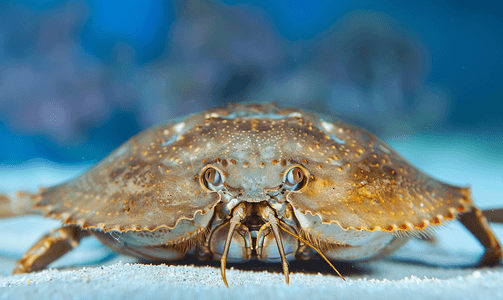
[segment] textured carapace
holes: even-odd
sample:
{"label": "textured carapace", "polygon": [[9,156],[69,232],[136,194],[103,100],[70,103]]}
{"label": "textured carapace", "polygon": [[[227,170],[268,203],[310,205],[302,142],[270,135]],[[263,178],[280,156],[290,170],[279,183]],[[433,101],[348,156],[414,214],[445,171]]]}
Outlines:
{"label": "textured carapace", "polygon": [[202,260],[220,260],[222,278],[228,287],[225,272],[227,261],[241,262],[253,259],[282,263],[286,282],[290,282],[287,261],[312,259],[315,249],[327,260],[364,260],[389,254],[407,241],[409,234],[427,235],[431,227],[456,217],[478,239],[486,250],[479,265],[492,266],[499,264],[503,256],[501,247],[480,210],[472,204],[468,189],[449,186],[431,178],[415,168],[385,143],[369,133],[340,121],[295,109],[282,109],[273,104],[230,105],[226,107],[213,109],[146,130],[133,137],[92,168],[77,178],[62,185],[42,190],[37,194],[19,193],[15,201],[0,194],[0,217],[39,213],[61,219],[64,226],[45,235],[17,262],[14,273],[38,271],[78,245],[82,237],[93,235],[114,251],[142,258],[167,261],[179,260],[191,254]]}
{"label": "textured carapace", "polygon": [[286,172],[296,167],[305,171],[307,184],[298,190],[288,194],[288,201],[298,214],[319,216],[323,224],[337,223],[343,229],[390,232],[423,229],[428,225],[440,224],[445,219],[452,219],[460,212],[470,209],[469,189],[449,186],[436,181],[415,168],[384,142],[367,132],[336,119],[321,117],[298,109],[280,108],[273,104],[231,105],[225,108],[215,108],[173,123],[164,124],[142,132],[132,138],[83,175],[66,184],[47,189],[31,197],[46,214],[63,220],[66,225],[76,224],[85,229],[98,228],[105,232],[116,231],[152,231],[163,227],[174,228],[180,222],[191,222],[198,213],[209,216],[221,198],[219,193],[206,189],[202,183],[201,171],[209,167],[217,168],[222,172],[227,190],[241,193],[240,198],[252,202],[265,201],[266,189],[273,189],[283,185]]}

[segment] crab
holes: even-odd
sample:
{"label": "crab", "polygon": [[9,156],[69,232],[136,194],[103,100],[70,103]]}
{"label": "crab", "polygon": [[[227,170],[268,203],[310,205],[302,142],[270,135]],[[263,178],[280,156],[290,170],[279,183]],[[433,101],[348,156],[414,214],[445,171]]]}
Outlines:
{"label": "crab", "polygon": [[488,225],[487,220],[501,222],[502,211],[487,211],[486,215],[472,203],[469,189],[444,184],[428,176],[412,165],[387,144],[368,132],[339,120],[292,108],[282,108],[272,104],[230,105],[191,115],[180,121],[166,123],[138,133],[82,175],[61,185],[42,189],[36,194],[19,192],[14,200],[5,195],[0,196],[0,216],[7,217],[29,214],[39,214],[61,220],[63,225],[44,236],[17,262],[14,273],[37,272],[78,245],[81,238],[92,235],[115,252],[151,260],[174,261],[192,255],[202,260],[220,260],[222,280],[228,286],[225,274],[226,262],[241,262],[253,259],[281,263],[288,284],[288,261],[310,259],[318,252],[329,261],[333,260],[356,261],[384,256],[403,245],[410,237],[426,235],[435,227],[456,218],[478,239],[485,249],[480,266],[498,265],[503,257],[501,247]]}

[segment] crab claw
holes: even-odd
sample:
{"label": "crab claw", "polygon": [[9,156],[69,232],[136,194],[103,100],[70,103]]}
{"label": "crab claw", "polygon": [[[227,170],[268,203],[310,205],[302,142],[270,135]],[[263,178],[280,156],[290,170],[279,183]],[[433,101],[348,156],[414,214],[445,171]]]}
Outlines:
{"label": "crab claw", "polygon": [[233,234],[237,226],[240,222],[246,215],[246,207],[245,203],[241,203],[234,209],[232,217],[230,221],[230,225],[228,234],[226,240],[223,253],[221,259],[221,275],[224,282],[227,288],[229,288],[226,278],[225,269],[226,271],[226,262]]}

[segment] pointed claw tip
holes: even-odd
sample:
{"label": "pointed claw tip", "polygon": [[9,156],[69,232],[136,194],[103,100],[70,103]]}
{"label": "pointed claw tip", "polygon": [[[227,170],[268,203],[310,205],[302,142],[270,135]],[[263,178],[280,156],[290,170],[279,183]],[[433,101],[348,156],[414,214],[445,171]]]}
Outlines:
{"label": "pointed claw tip", "polygon": [[289,284],[289,274],[288,265],[285,260],[283,266],[283,270],[285,278],[285,281],[288,286]]}
{"label": "pointed claw tip", "polygon": [[222,269],[221,276],[222,274],[222,279],[226,287],[229,288],[228,282],[227,282],[225,274],[225,269]]}
{"label": "pointed claw tip", "polygon": [[223,278],[224,283],[227,288],[229,289],[229,286],[226,280]]}
{"label": "pointed claw tip", "polygon": [[226,276],[226,271],[225,273],[226,268],[226,264],[225,260],[222,259],[221,262],[221,273],[222,279],[227,288],[229,288],[228,281],[227,283]]}

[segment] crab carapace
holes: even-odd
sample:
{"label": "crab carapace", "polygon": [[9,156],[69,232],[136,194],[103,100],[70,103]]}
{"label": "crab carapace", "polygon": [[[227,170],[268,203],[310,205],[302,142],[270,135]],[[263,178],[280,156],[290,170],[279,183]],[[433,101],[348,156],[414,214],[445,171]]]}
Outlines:
{"label": "crab carapace", "polygon": [[[8,196],[0,196],[0,210],[3,217],[35,213],[62,220],[63,226],[42,237],[18,262],[15,274],[40,270],[77,245],[82,237],[92,234],[108,247],[123,254],[155,260],[170,261],[193,255],[200,259],[220,260],[225,284],[225,261],[239,262],[254,259],[271,262],[281,262],[288,282],[288,261],[310,259],[315,252],[309,245],[317,248],[330,260],[363,260],[388,254],[405,243],[409,237],[422,234],[443,222],[457,218],[473,233],[486,249],[480,265],[490,266],[498,264],[502,257],[501,247],[491,231],[483,214],[472,202],[469,189],[444,184],[428,176],[412,165],[387,144],[368,132],[339,120],[292,108],[281,108],[273,104],[230,105],[191,115],[180,121],[166,123],[138,133],[85,173],[67,183],[40,190],[38,194],[18,193],[12,202]],[[501,214],[494,213],[490,220],[496,220]]]}

